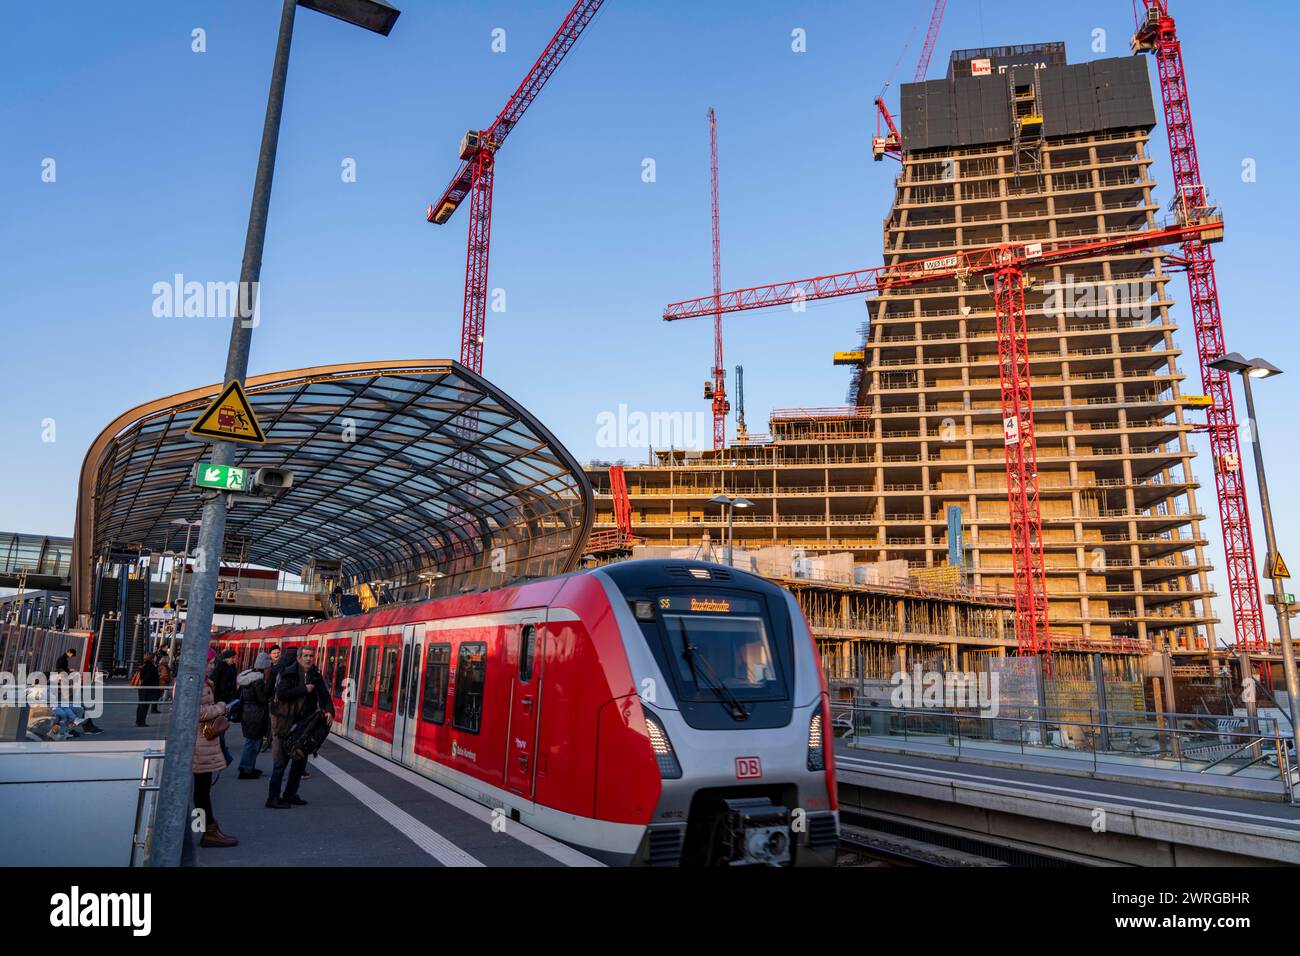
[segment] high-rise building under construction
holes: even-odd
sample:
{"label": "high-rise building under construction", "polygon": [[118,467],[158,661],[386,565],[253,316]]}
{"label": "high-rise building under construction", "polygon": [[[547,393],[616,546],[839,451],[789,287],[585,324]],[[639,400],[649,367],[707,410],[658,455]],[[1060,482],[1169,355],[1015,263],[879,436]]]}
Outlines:
{"label": "high-rise building under construction", "polygon": [[[809,555],[849,552],[860,562],[906,561],[915,582],[960,580],[982,593],[1013,590],[1004,444],[1011,439],[1001,413],[998,339],[993,297],[981,278],[889,290],[869,300],[860,346],[835,357],[852,372],[848,407],[836,409],[787,409],[774,412],[768,436],[744,436],[721,451],[655,451],[649,464],[626,469],[634,533],[650,544],[688,546],[726,522],[710,498],[720,493],[745,496],[755,507],[734,512],[736,548],[785,546]],[[1052,645],[1060,650],[1203,651],[1213,641],[1208,566],[1184,409],[1197,399],[1179,395],[1183,378],[1164,253],[1158,250],[1111,254],[1025,272],[1044,558]],[[1156,119],[1145,59],[1124,57],[1067,65],[1063,43],[953,52],[947,78],[902,86],[899,125],[902,166],[883,231],[884,264],[932,260],[1003,243],[1102,238],[1153,228],[1164,220],[1151,175],[1150,134]],[[603,470],[591,469],[597,490],[610,488]]]}

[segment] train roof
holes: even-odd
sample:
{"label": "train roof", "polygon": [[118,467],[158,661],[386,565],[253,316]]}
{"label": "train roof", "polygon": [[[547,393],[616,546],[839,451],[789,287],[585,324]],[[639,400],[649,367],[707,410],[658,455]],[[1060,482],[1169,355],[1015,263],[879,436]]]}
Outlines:
{"label": "train roof", "polygon": [[227,639],[259,634],[278,642],[349,631],[401,625],[439,618],[462,616],[550,604],[569,580],[599,572],[609,577],[621,590],[640,591],[650,587],[736,583],[751,589],[776,592],[782,589],[765,578],[740,569],[698,560],[667,558],[648,558],[618,562],[580,570],[567,574],[513,582],[488,591],[422,600],[386,607],[365,613],[308,623],[275,625],[263,628],[231,629],[220,632],[215,637]]}

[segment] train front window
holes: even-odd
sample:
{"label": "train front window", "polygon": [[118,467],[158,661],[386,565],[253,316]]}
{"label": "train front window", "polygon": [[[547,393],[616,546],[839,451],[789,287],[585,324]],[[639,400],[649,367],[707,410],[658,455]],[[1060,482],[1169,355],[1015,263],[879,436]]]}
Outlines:
{"label": "train front window", "polygon": [[702,699],[714,695],[719,687],[741,699],[766,699],[785,696],[786,690],[776,665],[770,640],[763,620],[756,617],[664,614],[662,619],[668,635],[668,647],[687,698]]}

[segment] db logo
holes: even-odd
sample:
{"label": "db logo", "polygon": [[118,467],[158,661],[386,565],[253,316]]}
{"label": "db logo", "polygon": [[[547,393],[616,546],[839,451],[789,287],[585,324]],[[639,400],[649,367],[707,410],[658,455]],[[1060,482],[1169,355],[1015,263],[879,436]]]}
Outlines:
{"label": "db logo", "polygon": [[762,774],[761,761],[759,757],[755,756],[735,757],[736,778],[741,780],[762,778]]}

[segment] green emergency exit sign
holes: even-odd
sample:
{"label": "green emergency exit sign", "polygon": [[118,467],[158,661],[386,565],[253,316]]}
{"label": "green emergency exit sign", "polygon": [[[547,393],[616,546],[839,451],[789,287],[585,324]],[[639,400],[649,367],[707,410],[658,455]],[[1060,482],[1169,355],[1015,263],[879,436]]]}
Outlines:
{"label": "green emergency exit sign", "polygon": [[196,487],[234,492],[243,492],[248,488],[249,470],[245,468],[199,462],[195,469],[194,482]]}

